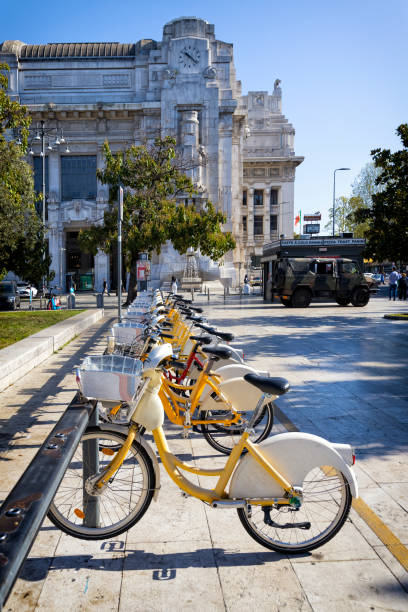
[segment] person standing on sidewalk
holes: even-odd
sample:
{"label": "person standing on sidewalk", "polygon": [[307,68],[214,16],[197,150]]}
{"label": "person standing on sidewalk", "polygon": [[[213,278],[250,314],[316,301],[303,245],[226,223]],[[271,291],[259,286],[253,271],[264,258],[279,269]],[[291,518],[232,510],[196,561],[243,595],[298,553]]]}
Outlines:
{"label": "person standing on sidewalk", "polygon": [[407,298],[407,278],[406,273],[402,273],[402,274],[398,280],[398,296],[399,300],[406,300]]}
{"label": "person standing on sidewalk", "polygon": [[399,275],[395,267],[393,267],[389,277],[389,299],[390,301],[393,295],[393,299],[395,302],[396,296],[396,292]]}

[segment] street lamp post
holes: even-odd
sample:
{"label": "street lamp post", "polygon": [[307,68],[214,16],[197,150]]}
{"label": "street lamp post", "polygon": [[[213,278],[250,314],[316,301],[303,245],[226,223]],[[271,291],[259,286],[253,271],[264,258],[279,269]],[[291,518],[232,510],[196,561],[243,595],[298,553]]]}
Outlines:
{"label": "street lamp post", "polygon": [[[37,131],[36,136],[31,140],[33,141],[41,142],[41,149],[40,156],[42,159],[42,220],[44,235],[44,240],[45,242],[46,228],[46,164],[45,162],[46,156],[45,137],[50,137],[55,135],[55,141],[53,145],[58,147],[62,144],[66,143],[66,153],[70,153],[68,143],[64,138],[62,130],[60,130],[60,135],[58,135],[59,130],[55,127],[49,128],[45,128],[45,121],[41,119],[39,128],[37,124]],[[48,141],[47,150],[52,151],[53,147],[49,139]],[[34,156],[34,151],[31,145],[30,148],[29,155]],[[42,285],[45,286],[45,277],[43,277]],[[45,248],[43,256],[45,259]]]}
{"label": "street lamp post", "polygon": [[335,233],[335,188],[336,172],[339,171],[346,171],[350,170],[350,168],[346,168],[342,167],[343,168],[338,168],[334,170],[333,190],[333,208],[332,212],[333,220],[333,227],[332,234],[334,237]]}

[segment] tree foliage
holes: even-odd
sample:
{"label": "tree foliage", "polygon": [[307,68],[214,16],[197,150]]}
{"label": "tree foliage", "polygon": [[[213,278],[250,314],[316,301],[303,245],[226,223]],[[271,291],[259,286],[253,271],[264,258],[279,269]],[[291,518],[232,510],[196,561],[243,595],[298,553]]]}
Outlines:
{"label": "tree foliage", "polygon": [[[7,76],[8,66],[0,63],[0,277],[10,270],[30,281],[37,284],[48,269],[50,262],[49,258],[44,258],[44,237],[42,224],[35,210],[35,203],[36,197],[31,167],[24,159],[26,150],[28,131],[30,120],[25,107],[20,105],[17,101],[12,101],[7,94],[8,81]],[[10,135],[16,128],[19,132],[21,144],[10,138]]]}
{"label": "tree foliage", "polygon": [[391,261],[408,262],[408,124],[402,124],[396,130],[401,139],[403,145],[402,149],[393,153],[388,149],[375,149],[370,152],[375,166],[379,173],[375,180],[378,191],[372,194],[372,207],[358,211],[355,215],[356,220],[368,223],[366,255],[377,261]]}
{"label": "tree foliage", "polygon": [[124,215],[122,227],[122,241],[125,264],[130,276],[128,301],[133,298],[136,282],[136,262],[140,252],[160,252],[162,245],[170,239],[178,252],[185,253],[189,247],[201,250],[202,254],[207,255],[216,260],[235,246],[232,236],[222,232],[221,226],[225,221],[223,215],[215,210],[211,203],[207,204],[205,210],[196,210],[194,205],[185,206],[176,202],[179,198],[185,199],[194,195],[194,187],[192,182],[185,174],[176,155],[174,139],[167,137],[156,139],[153,146],[134,146],[114,154],[111,150],[108,143],[104,144],[105,168],[98,171],[98,177],[101,182],[110,186],[110,208],[104,212],[103,223],[81,231],[80,241],[83,248],[95,254],[99,248],[108,253],[115,253],[117,241],[117,211],[118,189],[121,184],[124,189]]}

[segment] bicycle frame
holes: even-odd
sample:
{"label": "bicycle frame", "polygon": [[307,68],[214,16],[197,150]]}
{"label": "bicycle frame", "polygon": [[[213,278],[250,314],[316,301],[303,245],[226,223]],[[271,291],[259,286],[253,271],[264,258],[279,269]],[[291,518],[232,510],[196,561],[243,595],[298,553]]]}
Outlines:
{"label": "bicycle frame", "polygon": [[[241,500],[243,504],[248,503],[254,505],[299,505],[299,494],[290,483],[271,463],[266,456],[264,456],[260,447],[252,443],[249,439],[250,432],[249,428],[243,432],[239,441],[233,449],[222,469],[203,469],[185,463],[170,451],[163,428],[161,426],[151,431],[162,463],[170,477],[182,491],[211,505],[218,501],[229,499],[226,490],[229,481],[240,459],[242,453],[245,448],[263,469],[276,481],[285,492],[284,496],[271,499],[261,498]],[[138,424],[132,423],[126,441],[104,471],[95,482],[96,487],[103,488],[121,465],[138,431]],[[195,485],[179,471],[183,470],[196,475],[211,477],[218,476],[218,481],[213,489],[209,489]]]}

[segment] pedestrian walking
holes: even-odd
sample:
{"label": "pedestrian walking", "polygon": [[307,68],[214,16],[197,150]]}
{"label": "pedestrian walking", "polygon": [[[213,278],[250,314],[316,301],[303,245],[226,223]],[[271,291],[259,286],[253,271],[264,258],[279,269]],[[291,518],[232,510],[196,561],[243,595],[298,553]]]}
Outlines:
{"label": "pedestrian walking", "polygon": [[402,274],[398,280],[398,296],[399,300],[406,300],[407,298],[407,278],[406,273],[402,273]]}
{"label": "pedestrian walking", "polygon": [[173,294],[176,294],[178,290],[178,288],[177,281],[175,276],[172,276],[171,283],[171,290]]}
{"label": "pedestrian walking", "polygon": [[399,275],[397,271],[395,265],[392,269],[392,271],[389,276],[389,300],[393,298],[394,302],[396,298],[397,282],[398,284]]}
{"label": "pedestrian walking", "polygon": [[109,297],[110,295],[109,291],[108,293],[108,288],[106,279],[104,277],[103,282],[103,294],[107,294]]}

